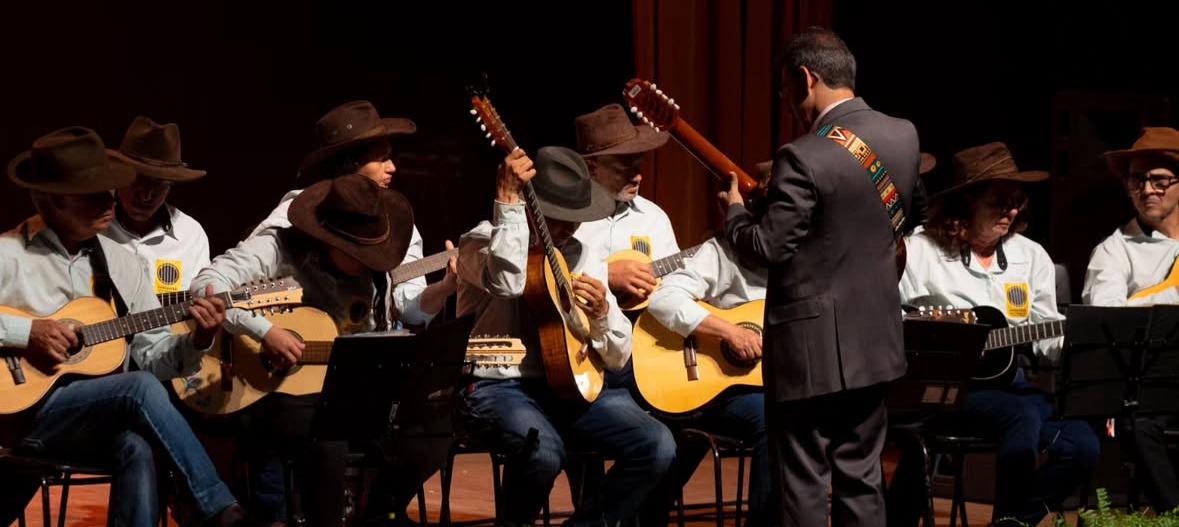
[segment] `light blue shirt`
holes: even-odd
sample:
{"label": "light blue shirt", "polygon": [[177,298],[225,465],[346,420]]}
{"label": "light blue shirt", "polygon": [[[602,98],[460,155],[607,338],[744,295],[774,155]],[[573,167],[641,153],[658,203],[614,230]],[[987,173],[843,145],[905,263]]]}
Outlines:
{"label": "light blue shirt", "polygon": [[[39,216],[35,216],[0,236],[0,304],[21,310],[35,316],[48,317],[73,300],[94,295],[94,275],[88,249],[70,255],[59,238]],[[173,335],[168,326],[136,334],[129,344],[129,354],[139,368],[164,379],[188,375],[198,370],[202,352],[193,348],[191,334]],[[97,239],[107,262],[111,280],[120,297],[131,313],[160,308],[159,302],[146,278],[147,272],[137,257],[101,233]],[[0,346],[21,349],[28,347],[32,319],[0,314]]]}

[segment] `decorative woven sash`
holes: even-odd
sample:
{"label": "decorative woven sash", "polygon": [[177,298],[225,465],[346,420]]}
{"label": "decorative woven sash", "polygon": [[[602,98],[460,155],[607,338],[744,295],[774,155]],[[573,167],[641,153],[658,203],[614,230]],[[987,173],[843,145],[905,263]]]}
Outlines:
{"label": "decorative woven sash", "polygon": [[905,221],[905,215],[900,198],[887,170],[870,146],[851,130],[834,125],[828,124],[818,130],[817,135],[831,140],[848,151],[866,170],[879,193],[883,205],[889,217],[895,237],[899,239],[902,235]]}

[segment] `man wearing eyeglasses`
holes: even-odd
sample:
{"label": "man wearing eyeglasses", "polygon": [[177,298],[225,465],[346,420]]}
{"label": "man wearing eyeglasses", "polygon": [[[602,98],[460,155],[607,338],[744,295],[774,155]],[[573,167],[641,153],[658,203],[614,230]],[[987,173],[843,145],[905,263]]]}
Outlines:
{"label": "man wearing eyeglasses", "polygon": [[[1179,154],[1179,132],[1172,128],[1147,128],[1130,149],[1107,152],[1104,157],[1111,171],[1123,180],[1137,214],[1108,237],[1094,249],[1088,266],[1083,292],[1083,301],[1087,304],[1103,306],[1139,306],[1159,304],[1179,304],[1179,291],[1174,287],[1154,287],[1166,279],[1179,253]],[[1138,418],[1134,426],[1139,471],[1144,480],[1147,496],[1158,513],[1179,507],[1179,480],[1169,458],[1163,433],[1168,424],[1174,424],[1174,417]]]}
{"label": "man wearing eyeglasses", "polygon": [[[902,302],[912,304],[921,297],[932,296],[959,307],[989,306],[1000,311],[1010,325],[1031,324],[1064,319],[1057,307],[1054,264],[1044,247],[1020,234],[1026,224],[1024,214],[1028,201],[1023,186],[1049,178],[1047,171],[1020,171],[1007,147],[999,142],[962,150],[954,156],[954,186],[930,197],[929,218],[923,231],[907,238],[908,258],[900,289]],[[1086,422],[1055,419],[1052,403],[1017,370],[1014,380],[1005,385],[970,386],[962,406],[961,423],[954,423],[954,432],[994,439],[998,445],[993,521],[1013,518],[1027,525],[1036,525],[1052,510],[1060,510],[1061,501],[1071,494],[1096,462],[1099,447],[1096,436]],[[1061,337],[1035,342],[1034,353],[1054,359],[1061,352]],[[911,524],[915,518],[889,503],[890,524]],[[1037,463],[1040,452],[1046,453],[1044,463]]]}

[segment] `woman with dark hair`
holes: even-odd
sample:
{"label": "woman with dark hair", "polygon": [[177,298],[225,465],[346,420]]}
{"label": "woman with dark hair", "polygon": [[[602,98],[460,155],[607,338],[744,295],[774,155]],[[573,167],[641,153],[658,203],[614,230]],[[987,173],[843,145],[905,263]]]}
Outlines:
{"label": "woman with dark hair", "polygon": [[[993,143],[960,151],[954,158],[955,186],[931,197],[929,216],[925,230],[907,238],[908,259],[900,287],[902,303],[913,304],[928,296],[957,307],[989,306],[1000,311],[1010,325],[1030,324],[1063,319],[1056,306],[1054,263],[1041,245],[1019,234],[1026,225],[1023,214],[1029,202],[1022,185],[1048,179],[1046,171],[1019,171],[1005,144]],[[961,408],[968,433],[998,440],[999,447],[993,520],[1013,518],[1033,526],[1067,497],[1093,467],[1098,455],[1098,441],[1092,429],[1082,421],[1054,420],[1052,403],[1026,380],[1022,370],[1017,370],[1011,383],[971,387]],[[1061,350],[1061,337],[1034,343],[1035,354],[1055,358]],[[1037,456],[1046,452],[1048,460],[1037,468]]]}

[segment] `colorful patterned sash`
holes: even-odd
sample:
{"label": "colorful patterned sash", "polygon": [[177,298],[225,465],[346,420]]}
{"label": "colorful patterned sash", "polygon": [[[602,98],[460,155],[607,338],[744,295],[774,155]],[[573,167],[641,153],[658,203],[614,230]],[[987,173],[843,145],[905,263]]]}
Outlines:
{"label": "colorful patterned sash", "polygon": [[878,191],[883,205],[889,217],[895,237],[899,239],[902,235],[905,221],[905,214],[900,197],[887,171],[873,150],[858,136],[850,130],[829,123],[818,130],[817,135],[831,140],[845,149],[865,168]]}

